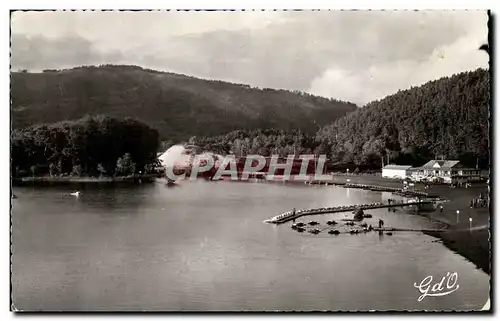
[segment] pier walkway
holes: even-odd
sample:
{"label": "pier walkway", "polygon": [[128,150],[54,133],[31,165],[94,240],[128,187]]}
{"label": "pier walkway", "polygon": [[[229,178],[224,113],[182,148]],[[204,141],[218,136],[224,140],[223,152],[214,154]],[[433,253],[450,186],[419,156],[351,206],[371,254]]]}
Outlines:
{"label": "pier walkway", "polygon": [[373,231],[386,232],[398,231],[405,232],[443,232],[448,231],[445,229],[419,229],[403,228],[399,228],[389,227],[381,228],[375,227],[374,226]]}
{"label": "pier walkway", "polygon": [[434,200],[423,200],[421,201],[407,202],[386,204],[382,203],[377,203],[358,205],[341,206],[335,207],[314,209],[298,210],[294,212],[290,211],[280,214],[265,221],[267,223],[281,224],[298,218],[304,216],[310,215],[327,214],[343,212],[351,212],[355,210],[360,209],[364,210],[385,208],[398,207],[402,207],[414,205],[433,204],[437,202]]}
{"label": "pier walkway", "polygon": [[421,191],[405,189],[393,187],[382,186],[363,184],[358,184],[343,182],[323,181],[315,180],[310,181],[306,181],[305,184],[314,185],[326,185],[326,186],[330,185],[339,186],[347,188],[358,189],[370,190],[371,191],[390,192],[394,193],[398,195],[412,197],[437,197]]}

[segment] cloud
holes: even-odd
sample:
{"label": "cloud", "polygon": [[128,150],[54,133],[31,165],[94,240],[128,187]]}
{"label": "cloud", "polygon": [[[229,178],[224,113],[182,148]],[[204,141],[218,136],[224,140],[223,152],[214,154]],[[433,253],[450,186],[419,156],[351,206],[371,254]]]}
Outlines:
{"label": "cloud", "polygon": [[477,49],[483,44],[487,42],[487,33],[486,28],[472,28],[463,36],[458,38],[452,43],[435,47],[430,54],[419,59],[404,59],[369,65],[363,71],[353,72],[338,65],[334,65],[329,68],[320,76],[312,81],[311,86],[308,91],[314,94],[342,98],[362,105],[370,101],[383,98],[400,90],[423,84],[430,80],[452,75],[459,72],[473,70],[479,67],[488,68],[489,57],[485,52]]}
{"label": "cloud", "polygon": [[47,38],[43,36],[27,36],[20,34],[14,34],[11,39],[11,65],[13,70],[22,69],[27,69],[37,71],[44,69],[52,69],[65,68],[82,65],[110,63],[122,60],[122,56],[121,51],[117,50],[102,51],[97,48],[88,40],[77,35],[67,35],[55,38]]}
{"label": "cloud", "polygon": [[85,64],[114,63],[136,64],[144,67],[187,74],[200,77],[246,83],[255,86],[307,91],[321,95],[363,104],[370,101],[423,82],[466,70],[487,66],[488,56],[476,49],[487,40],[487,15],[485,11],[318,11],[224,12],[32,12],[14,14],[12,20],[12,68],[44,69],[68,67]]}

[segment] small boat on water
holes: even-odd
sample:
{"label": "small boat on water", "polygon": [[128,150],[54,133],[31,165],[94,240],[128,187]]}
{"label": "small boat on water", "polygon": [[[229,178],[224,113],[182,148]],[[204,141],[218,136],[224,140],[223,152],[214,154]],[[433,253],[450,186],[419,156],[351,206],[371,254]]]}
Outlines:
{"label": "small boat on water", "polygon": [[302,227],[306,225],[306,224],[302,222],[298,222],[294,224],[298,227]]}
{"label": "small boat on water", "polygon": [[320,232],[320,230],[318,229],[313,229],[308,231],[310,232],[308,233],[315,234],[319,234]]}
{"label": "small boat on water", "polygon": [[80,191],[76,191],[69,194],[76,197],[78,197],[82,194],[81,193]]}
{"label": "small boat on water", "polygon": [[328,223],[326,224],[331,225],[335,225],[338,223],[336,221],[332,220],[326,222]]}
{"label": "small boat on water", "polygon": [[14,194],[12,194],[12,199],[17,199],[18,197]]}
{"label": "small boat on water", "polygon": [[312,226],[320,224],[318,222],[314,221],[310,221],[308,224]]}
{"label": "small boat on water", "polygon": [[372,214],[364,214],[363,217],[366,218],[372,218]]}
{"label": "small boat on water", "polygon": [[337,230],[331,230],[327,233],[334,235],[338,235],[341,233]]}
{"label": "small boat on water", "polygon": [[296,230],[299,232],[304,232],[305,230],[305,228],[299,227],[298,226]]}

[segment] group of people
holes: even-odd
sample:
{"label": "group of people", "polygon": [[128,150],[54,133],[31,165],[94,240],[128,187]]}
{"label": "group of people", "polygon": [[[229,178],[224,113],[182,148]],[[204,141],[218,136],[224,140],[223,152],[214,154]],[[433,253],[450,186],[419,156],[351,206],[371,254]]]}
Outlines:
{"label": "group of people", "polygon": [[468,188],[472,186],[472,184],[468,182],[457,182],[459,183],[454,183],[450,184],[450,188],[463,187]]}
{"label": "group of people", "polygon": [[478,198],[472,198],[470,202],[470,207],[472,208],[483,207],[487,207],[488,205],[488,203],[487,198],[481,192]]}
{"label": "group of people", "polygon": [[[394,204],[398,203],[398,201],[394,199],[388,198],[390,199],[387,199],[388,204],[391,205],[389,204]],[[400,203],[403,201],[399,201]]]}

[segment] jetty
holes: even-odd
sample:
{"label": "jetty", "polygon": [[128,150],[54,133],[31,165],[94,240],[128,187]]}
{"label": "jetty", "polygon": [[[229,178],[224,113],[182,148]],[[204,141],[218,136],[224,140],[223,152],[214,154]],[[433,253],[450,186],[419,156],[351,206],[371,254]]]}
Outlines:
{"label": "jetty", "polygon": [[393,187],[380,186],[376,185],[360,184],[341,182],[326,181],[316,180],[306,181],[305,184],[314,185],[322,185],[329,186],[327,185],[339,186],[347,188],[368,190],[372,191],[389,192],[393,193],[397,195],[411,197],[436,197],[438,196],[433,196],[421,191],[404,189]]}
{"label": "jetty", "polygon": [[429,232],[444,232],[448,230],[444,229],[422,229],[402,228],[387,227],[381,228],[375,227],[374,226],[373,231],[386,232],[400,231],[403,232],[424,232],[422,233]]}
{"label": "jetty", "polygon": [[351,212],[360,209],[364,210],[385,208],[400,207],[410,206],[415,205],[432,204],[436,204],[436,200],[425,199],[425,200],[403,202],[387,203],[376,203],[357,205],[352,205],[332,207],[325,208],[309,209],[304,209],[293,211],[288,211],[273,217],[269,219],[264,221],[264,222],[268,223],[281,224],[289,221],[294,220],[300,217],[310,215],[327,214],[343,212]]}

